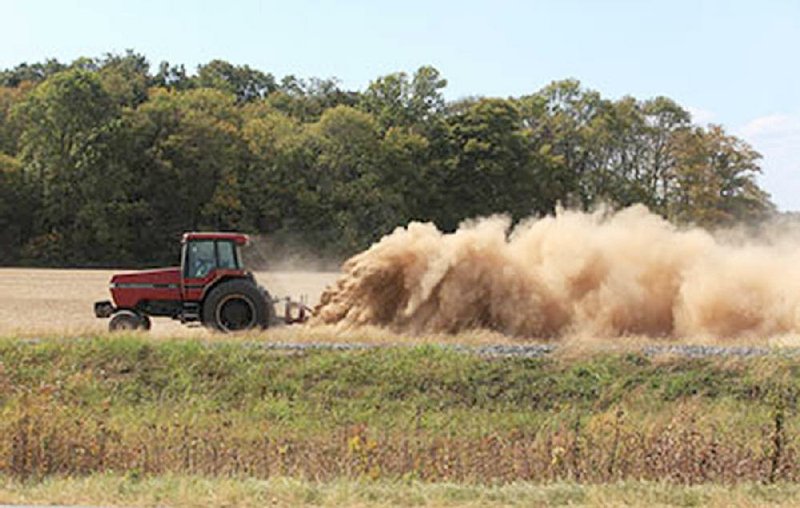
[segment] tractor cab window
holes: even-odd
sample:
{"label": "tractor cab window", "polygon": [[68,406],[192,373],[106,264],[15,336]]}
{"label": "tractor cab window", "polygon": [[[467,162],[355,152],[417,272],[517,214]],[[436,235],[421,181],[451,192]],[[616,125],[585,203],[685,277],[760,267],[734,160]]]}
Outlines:
{"label": "tractor cab window", "polygon": [[204,240],[200,241],[193,241],[188,244],[188,248],[185,271],[186,276],[190,278],[200,278],[204,277],[216,267],[215,242],[211,240]]}
{"label": "tractor cab window", "polygon": [[230,241],[218,241],[217,244],[218,264],[218,268],[223,269],[238,269],[236,251],[234,243]]}

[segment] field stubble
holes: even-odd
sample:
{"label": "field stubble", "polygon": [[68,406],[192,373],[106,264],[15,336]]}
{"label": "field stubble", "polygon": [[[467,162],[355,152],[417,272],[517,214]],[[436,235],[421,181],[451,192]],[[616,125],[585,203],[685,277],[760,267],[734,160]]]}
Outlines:
{"label": "field stubble", "polygon": [[800,487],[795,484],[764,485],[760,484],[679,486],[662,482],[626,482],[590,485],[561,482],[546,485],[522,482],[506,485],[488,486],[410,481],[388,481],[340,480],[329,482],[319,482],[278,477],[267,480],[240,478],[217,478],[177,475],[143,478],[104,474],[78,478],[50,478],[34,483],[0,479],[0,501],[16,504],[47,504],[117,506],[162,506],[185,507],[227,506],[248,507],[279,506],[356,506],[360,507],[413,506],[435,507],[536,506],[703,506],[717,508],[779,506],[794,506],[800,498]]}

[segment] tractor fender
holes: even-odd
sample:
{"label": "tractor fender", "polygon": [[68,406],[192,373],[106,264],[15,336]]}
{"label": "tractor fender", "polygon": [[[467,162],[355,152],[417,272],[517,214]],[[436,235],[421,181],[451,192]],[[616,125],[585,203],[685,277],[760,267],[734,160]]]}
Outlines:
{"label": "tractor fender", "polygon": [[232,280],[249,280],[253,285],[258,287],[252,274],[248,272],[246,275],[239,274],[221,274],[217,277],[209,284],[204,288],[200,301],[201,305],[203,304],[208,296],[214,288],[225,282]]}
{"label": "tractor fender", "polygon": [[[248,272],[244,275],[240,275],[224,274],[217,278],[204,289],[200,302],[200,309],[204,308],[208,297],[215,288],[224,283],[234,280],[245,280],[249,282],[263,295],[264,299],[265,311],[267,315],[267,322],[270,326],[276,323],[276,317],[274,309],[273,301],[268,291],[262,286],[257,283],[252,273]],[[202,310],[200,314],[202,315]]]}

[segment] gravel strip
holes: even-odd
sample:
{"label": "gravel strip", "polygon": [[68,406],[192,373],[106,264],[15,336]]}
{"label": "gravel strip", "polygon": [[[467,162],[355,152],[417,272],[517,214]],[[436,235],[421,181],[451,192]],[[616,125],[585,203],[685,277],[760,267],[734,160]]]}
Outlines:
{"label": "gravel strip", "polygon": [[642,352],[647,356],[670,355],[674,355],[692,358],[721,357],[738,357],[743,358],[767,356],[771,354],[776,355],[793,357],[800,354],[800,348],[772,348],[760,346],[723,346],[701,345],[672,345],[666,346],[654,345],[643,347]]}
{"label": "gravel strip", "polygon": [[[459,344],[418,344],[398,343],[378,344],[356,343],[286,343],[264,342],[246,342],[245,347],[259,348],[270,350],[295,352],[310,351],[354,351],[393,348],[403,348],[431,346],[454,351],[489,356],[510,356],[536,358],[544,356],[555,351],[556,347],[552,345],[491,345],[471,346]],[[218,345],[222,343],[207,342],[211,345]]]}
{"label": "gravel strip", "polygon": [[[458,344],[418,344],[398,343],[378,344],[356,343],[289,343],[247,342],[246,347],[262,348],[270,350],[298,352],[309,351],[354,351],[393,348],[406,348],[430,345],[460,352],[492,357],[509,357],[540,358],[558,351],[558,346],[550,344],[512,345],[499,344],[474,346]],[[702,358],[719,357],[742,358],[760,357],[771,355],[794,357],[800,355],[800,348],[790,347],[736,346],[695,345],[651,345],[642,347],[639,351],[646,356],[652,357],[666,355],[690,358]],[[220,343],[208,342],[212,346]]]}

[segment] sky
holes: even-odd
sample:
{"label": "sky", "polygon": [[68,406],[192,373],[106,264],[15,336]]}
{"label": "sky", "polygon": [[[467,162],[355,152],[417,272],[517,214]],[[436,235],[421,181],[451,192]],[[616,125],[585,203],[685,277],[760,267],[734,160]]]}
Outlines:
{"label": "sky", "polygon": [[800,0],[605,0],[493,0],[393,0],[284,1],[124,0],[0,0],[0,69],[53,58],[68,62],[80,56],[95,57],[131,49],[145,55],[155,68],[163,59],[193,71],[197,65],[218,58],[283,76],[338,78],[345,88],[362,89],[375,77],[398,71],[412,72],[422,65],[434,65],[449,82],[445,92],[448,100],[469,96],[516,96],[532,93],[555,79],[575,78],[610,99],[630,95],[642,99],[665,95],[690,110],[697,124],[715,123],[752,144],[763,156],[760,182],[782,210],[800,212]]}

